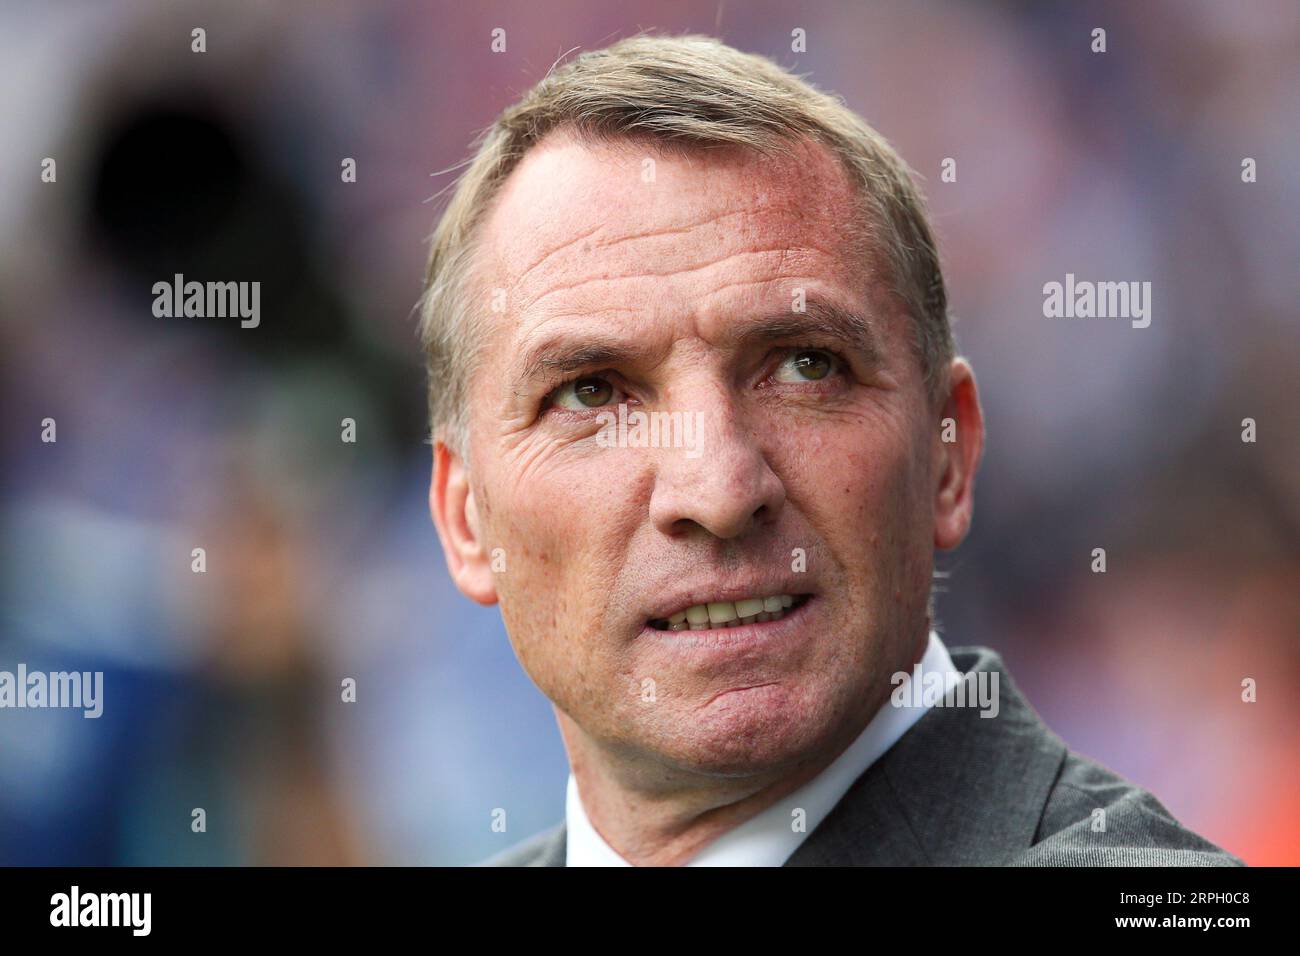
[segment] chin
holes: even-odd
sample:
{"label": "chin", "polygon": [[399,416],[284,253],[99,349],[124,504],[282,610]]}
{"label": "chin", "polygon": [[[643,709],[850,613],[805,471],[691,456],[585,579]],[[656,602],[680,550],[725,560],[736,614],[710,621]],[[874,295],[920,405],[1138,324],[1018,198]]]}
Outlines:
{"label": "chin", "polygon": [[728,692],[679,718],[679,730],[665,748],[676,763],[697,772],[723,776],[740,776],[785,769],[798,763],[830,740],[835,730],[834,714],[830,709],[807,705],[780,684],[764,686]]}

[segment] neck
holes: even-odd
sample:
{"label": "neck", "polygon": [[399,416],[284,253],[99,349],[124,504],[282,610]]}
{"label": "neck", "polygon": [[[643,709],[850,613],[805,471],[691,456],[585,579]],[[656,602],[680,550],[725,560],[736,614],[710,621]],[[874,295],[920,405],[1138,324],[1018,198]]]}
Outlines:
{"label": "neck", "polygon": [[[641,866],[676,866],[687,862],[720,836],[740,825],[817,777],[852,744],[887,699],[891,688],[887,677],[883,686],[861,696],[866,706],[841,722],[841,726],[825,745],[801,758],[797,763],[743,777],[707,775],[665,764],[654,756],[632,756],[595,740],[557,707],[556,714],[584,811],[593,828],[611,848],[631,864]],[[917,644],[902,655],[913,665],[923,657],[928,640],[928,627]]]}
{"label": "neck", "polygon": [[685,863],[709,844],[816,777],[847,747],[861,727],[844,734],[847,739],[837,743],[834,753],[822,753],[780,773],[721,778],[669,771],[675,782],[665,788],[663,765],[659,765],[654,788],[644,787],[635,781],[648,775],[649,767],[629,768],[625,758],[614,759],[561,712],[556,711],[587,820],[611,848],[631,864],[639,866],[675,866]]}

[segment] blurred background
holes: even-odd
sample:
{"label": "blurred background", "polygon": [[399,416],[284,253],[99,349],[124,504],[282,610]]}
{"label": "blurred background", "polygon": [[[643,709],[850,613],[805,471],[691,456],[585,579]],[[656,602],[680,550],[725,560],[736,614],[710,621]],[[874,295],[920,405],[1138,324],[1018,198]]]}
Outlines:
{"label": "blurred background", "polygon": [[[972,538],[948,557],[938,619],[948,646],[992,645],[1050,726],[1073,746],[1155,792],[1180,821],[1253,864],[1300,864],[1300,506],[1296,403],[1300,242],[1300,19],[1294,2],[1069,3],[817,2],[224,3],[6,2],[0,21],[0,669],[104,671],[104,716],[86,721],[79,711],[0,711],[0,862],[11,864],[465,864],[560,820],[568,767],[550,706],[515,662],[497,609],[476,607],[452,588],[428,513],[424,386],[413,311],[442,190],[473,136],[569,50],[598,47],[642,28],[712,33],[805,74],[867,117],[922,175],[940,237],[960,345],[978,371],[989,429]],[[1077,277],[1153,282],[1154,321],[1141,331],[1122,320],[1044,320],[1042,285]],[[244,330],[235,319],[155,318],[152,284],[185,277],[261,281],[261,327]],[[342,678],[357,679],[357,703],[340,703]],[[1107,53],[1090,52],[1092,28],[1106,28]],[[207,573],[191,572],[192,548],[206,548]],[[1090,572],[1095,547],[1107,549],[1107,574]],[[191,834],[192,809],[207,811],[207,833]],[[1258,182],[1242,183],[1242,158],[1257,161]],[[356,443],[340,441],[342,418],[356,419]],[[957,182],[939,180],[944,158],[957,159]],[[191,52],[192,28],[206,29],[206,53]],[[491,832],[496,807],[508,810],[508,832]],[[57,421],[57,443],[40,441],[44,418]],[[1240,701],[1246,677],[1258,683],[1257,703]],[[1257,421],[1258,441],[1241,442],[1245,417]],[[356,160],[356,183],[341,181],[342,159]],[[791,51],[793,29],[806,30],[807,52]],[[44,158],[56,160],[56,181],[41,181]]]}

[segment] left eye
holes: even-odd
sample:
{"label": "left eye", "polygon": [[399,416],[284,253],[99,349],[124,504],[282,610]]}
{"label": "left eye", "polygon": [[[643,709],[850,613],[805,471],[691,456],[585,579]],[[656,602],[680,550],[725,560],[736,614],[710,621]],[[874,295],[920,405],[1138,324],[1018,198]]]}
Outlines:
{"label": "left eye", "polygon": [[821,380],[832,374],[838,367],[838,359],[831,353],[820,350],[805,349],[794,352],[780,365],[775,374],[778,381],[790,382],[813,381]]}

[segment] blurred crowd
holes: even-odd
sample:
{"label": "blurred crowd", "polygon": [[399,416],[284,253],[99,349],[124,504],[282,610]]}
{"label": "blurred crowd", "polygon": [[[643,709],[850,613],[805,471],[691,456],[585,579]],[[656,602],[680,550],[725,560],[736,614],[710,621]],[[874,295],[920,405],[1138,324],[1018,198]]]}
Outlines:
{"label": "blurred crowd", "polygon": [[[471,138],[568,51],[600,46],[642,28],[710,33],[791,67],[840,95],[888,138],[922,177],[941,242],[959,342],[979,377],[989,433],[972,537],[945,557],[938,624],[949,646],[993,646],[1048,723],[1072,745],[1155,792],[1182,822],[1253,864],[1300,864],[1300,449],[1296,402],[1300,241],[1300,15],[1294,2],[1008,3],[657,2],[210,4],[115,2],[4,5],[0,36],[0,666],[105,672],[105,712],[0,711],[0,863],[469,864],[561,818],[567,765],[549,705],[516,663],[496,609],[476,607],[452,587],[428,513],[424,380],[414,329],[428,235]],[[1153,323],[1044,319],[1041,287],[1066,275],[1153,283]],[[154,316],[152,286],[175,275],[261,281],[261,323]],[[1107,573],[1092,572],[1094,548],[1106,549]],[[342,419],[356,421],[356,442],[340,441]],[[1243,158],[1256,160],[1257,182],[1242,182]],[[507,833],[491,829],[495,808],[507,809]],[[341,702],[344,679],[356,680],[356,704]],[[956,182],[940,181],[944,159],[956,159]],[[1106,53],[1092,52],[1095,27],[1106,29]],[[1242,442],[1243,418],[1256,421],[1257,441]],[[43,419],[54,419],[58,441],[41,441]],[[806,31],[807,51],[791,51],[793,29]],[[206,53],[193,52],[193,28],[204,28]]]}

